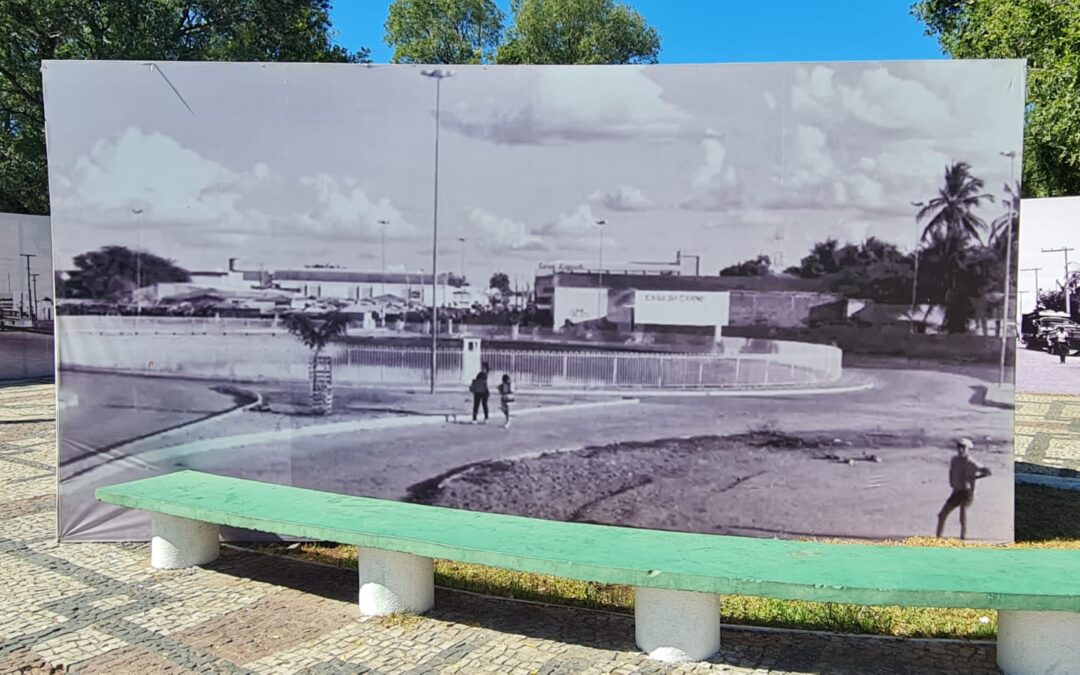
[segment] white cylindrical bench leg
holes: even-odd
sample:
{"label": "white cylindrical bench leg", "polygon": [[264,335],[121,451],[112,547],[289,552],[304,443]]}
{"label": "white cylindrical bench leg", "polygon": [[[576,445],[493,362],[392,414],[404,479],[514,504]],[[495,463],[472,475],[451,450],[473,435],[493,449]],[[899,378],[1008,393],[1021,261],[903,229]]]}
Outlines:
{"label": "white cylindrical bench leg", "polygon": [[433,562],[431,558],[384,550],[358,547],[359,593],[359,606],[361,614],[367,616],[383,616],[400,612],[423,613],[434,605],[434,581]]}
{"label": "white cylindrical bench leg", "polygon": [[219,554],[219,529],[218,525],[157,513],[151,513],[151,566],[158,569],[175,569],[201,565],[215,560]]}
{"label": "white cylindrical bench leg", "polygon": [[716,594],[675,590],[635,587],[635,628],[637,645],[652,658],[668,663],[705,660],[720,650],[720,619],[719,598]]}
{"label": "white cylindrical bench leg", "polygon": [[1003,611],[998,616],[997,661],[999,666],[1006,675],[1045,675],[1076,672],[1080,667],[1080,613],[1045,611]]}

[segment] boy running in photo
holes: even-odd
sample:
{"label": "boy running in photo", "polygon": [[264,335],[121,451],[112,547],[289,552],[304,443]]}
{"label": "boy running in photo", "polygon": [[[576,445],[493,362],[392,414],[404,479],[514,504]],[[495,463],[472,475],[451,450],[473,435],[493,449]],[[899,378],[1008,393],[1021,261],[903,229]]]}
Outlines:
{"label": "boy running in photo", "polygon": [[962,438],[956,441],[956,454],[950,462],[949,477],[952,492],[939,513],[936,534],[940,538],[943,532],[946,520],[953,510],[960,508],[961,539],[966,539],[966,510],[973,504],[975,485],[977,480],[991,475],[990,469],[982,466],[970,458],[969,454],[973,447],[972,441],[967,438]]}
{"label": "boy running in photo", "polygon": [[509,428],[511,423],[510,405],[514,400],[511,382],[509,374],[503,374],[501,382],[498,386],[498,390],[500,397],[500,406],[505,418],[504,428]]}

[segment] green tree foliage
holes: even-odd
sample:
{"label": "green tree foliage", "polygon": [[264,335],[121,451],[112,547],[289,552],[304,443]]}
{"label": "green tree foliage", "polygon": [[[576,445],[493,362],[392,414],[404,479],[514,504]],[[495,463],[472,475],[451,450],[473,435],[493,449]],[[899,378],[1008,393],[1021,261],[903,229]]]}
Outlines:
{"label": "green tree foliage", "polygon": [[512,24],[507,31],[505,42],[497,49],[496,62],[506,64],[594,64],[657,63],[661,40],[656,30],[648,24],[643,16],[631,8],[611,0],[511,0]]}
{"label": "green tree foliage", "polygon": [[720,269],[719,276],[730,276],[753,277],[769,276],[772,273],[770,268],[771,264],[771,260],[769,256],[765,255],[760,255],[753,259],[748,260]]}
{"label": "green tree foliage", "polygon": [[385,28],[385,42],[394,48],[393,63],[451,64],[491,62],[502,37],[504,15],[493,0],[395,0],[390,6]]}
{"label": "green tree foliage", "polygon": [[96,251],[80,254],[74,258],[74,269],[64,282],[57,277],[56,293],[58,297],[94,299],[115,301],[135,289],[158,283],[190,283],[190,274],[170,260],[142,251],[134,251],[122,246],[106,246]]}
{"label": "green tree foliage", "polygon": [[913,13],[926,24],[928,34],[936,36],[945,52],[956,58],[1026,58],[1028,63],[1023,188],[1025,197],[1080,195],[1080,3],[1075,0],[922,0],[913,5]]}
{"label": "green tree foliage", "polygon": [[0,8],[0,102],[0,211],[48,214],[48,198],[44,132],[44,113],[40,70],[41,60],[53,59],[216,60],[346,62],[367,60],[367,50],[351,53],[333,42],[329,16],[330,0],[2,0]]}

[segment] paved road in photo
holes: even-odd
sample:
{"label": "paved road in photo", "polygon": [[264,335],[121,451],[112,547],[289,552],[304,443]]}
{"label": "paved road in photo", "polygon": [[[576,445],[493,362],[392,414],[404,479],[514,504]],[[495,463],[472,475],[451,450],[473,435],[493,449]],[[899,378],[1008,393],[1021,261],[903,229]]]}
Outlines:
{"label": "paved road in photo", "polygon": [[1018,392],[1028,393],[1080,395],[1080,356],[1067,356],[1065,365],[1061,363],[1058,356],[1044,351],[1029,350],[1021,347],[1017,351],[1018,368],[1016,385]]}
{"label": "paved road in photo", "polygon": [[[857,371],[876,383],[872,390],[839,394],[766,398],[643,398],[640,404],[553,412],[519,418],[509,432],[493,425],[447,424],[298,436],[271,432],[294,428],[292,419],[250,412],[217,417],[164,434],[136,441],[124,447],[125,459],[88,467],[65,486],[66,503],[87,503],[95,487],[183,467],[347,493],[402,499],[412,486],[473,463],[517,458],[611,443],[770,430],[792,433],[860,432],[901,435],[911,441],[882,451],[871,446],[850,448],[852,453],[875,452],[884,460],[879,464],[844,465],[781,454],[745,488],[747,498],[715,503],[712,508],[746,532],[803,534],[817,531],[835,536],[890,537],[932,533],[933,517],[948,494],[948,439],[964,434],[978,440],[981,458],[996,474],[979,485],[978,518],[973,515],[971,537],[996,541],[1011,539],[1011,456],[1007,444],[1012,411],[981,404],[985,382],[974,377],[948,373],[882,368]],[[100,527],[95,536],[121,536],[126,527],[146,528],[145,517],[97,505],[95,514],[64,513]],[[689,495],[708,491],[740,475],[739,453],[732,453],[730,465],[710,466],[711,473],[689,476]],[[182,387],[194,401],[211,383],[172,381],[139,386],[141,404],[156,410],[164,408],[151,394]],[[87,379],[96,391],[134,386],[128,378]],[[605,482],[581,475],[582,483],[594,482],[598,493],[582,496],[588,501],[605,495]],[[99,413],[82,403],[79,414],[90,420]],[[670,484],[673,499],[688,485]],[[765,508],[771,498],[786,508]],[[270,431],[249,442],[252,431]],[[320,421],[305,418],[304,424],[315,426]],[[107,514],[118,518],[106,523]]]}

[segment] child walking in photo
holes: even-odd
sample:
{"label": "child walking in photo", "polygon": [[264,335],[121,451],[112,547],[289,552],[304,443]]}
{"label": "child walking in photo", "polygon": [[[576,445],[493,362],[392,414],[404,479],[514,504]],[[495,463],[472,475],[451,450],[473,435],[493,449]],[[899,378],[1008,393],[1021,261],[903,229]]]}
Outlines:
{"label": "child walking in photo", "polygon": [[510,404],[514,402],[514,397],[512,389],[511,380],[509,374],[504,374],[498,387],[498,391],[500,396],[500,407],[505,419],[504,428],[509,428],[511,424]]}

